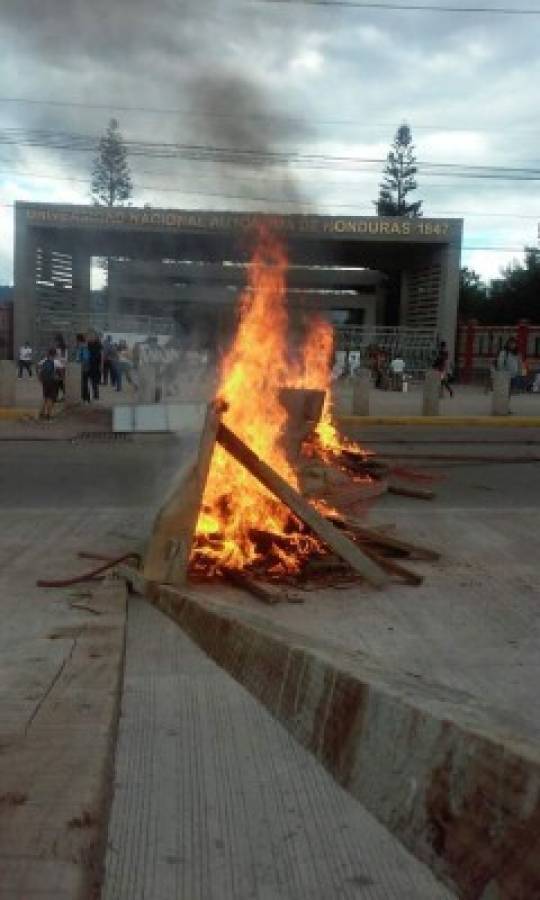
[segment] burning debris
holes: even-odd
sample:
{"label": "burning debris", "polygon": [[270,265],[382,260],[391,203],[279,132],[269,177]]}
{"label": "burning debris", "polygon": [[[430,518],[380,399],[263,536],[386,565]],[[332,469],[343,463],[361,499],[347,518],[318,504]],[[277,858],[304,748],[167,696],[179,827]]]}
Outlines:
{"label": "burning debris", "polygon": [[[329,324],[321,319],[312,323],[298,352],[291,352],[285,282],[287,260],[283,244],[267,229],[261,229],[249,275],[249,284],[241,299],[237,336],[222,365],[218,400],[209,406],[195,455],[179,472],[154,524],[139,573],[129,564],[129,578],[145,594],[161,583],[181,584],[188,578],[193,581],[229,581],[267,603],[302,600],[301,591],[327,586],[339,587],[362,580],[380,588],[393,577],[406,584],[418,585],[423,578],[403,565],[402,559],[436,560],[439,554],[404,541],[380,528],[367,528],[358,514],[386,489],[426,499],[433,494],[424,488],[403,487],[403,479],[423,480],[425,476],[385,465],[354,443],[341,438],[333,422],[329,389],[332,355],[332,332]],[[100,577],[111,568],[126,569],[121,563],[135,556],[131,553],[118,559],[99,558],[103,565],[74,579],[39,583],[45,586],[63,586]]]}
{"label": "burning debris", "polygon": [[286,297],[287,258],[283,244],[268,228],[261,228],[249,273],[249,283],[241,298],[239,323],[235,341],[223,361],[218,392],[221,420],[208,429],[217,438],[206,473],[195,479],[202,493],[189,560],[189,575],[192,580],[224,579],[246,587],[271,602],[276,598],[271,586],[287,589],[329,583],[340,584],[362,579],[381,586],[391,573],[411,584],[422,579],[389,559],[389,555],[410,556],[410,551],[389,542],[383,534],[359,529],[356,521],[346,517],[387,489],[386,468],[356,444],[342,440],[332,420],[330,378],[333,349],[331,325],[320,318],[312,323],[299,350],[291,352]]}

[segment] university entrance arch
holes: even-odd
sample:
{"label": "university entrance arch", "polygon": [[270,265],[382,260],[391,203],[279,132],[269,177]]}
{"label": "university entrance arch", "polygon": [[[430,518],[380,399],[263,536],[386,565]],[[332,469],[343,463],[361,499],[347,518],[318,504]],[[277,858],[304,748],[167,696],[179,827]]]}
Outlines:
{"label": "university entrance arch", "polygon": [[[290,304],[309,311],[324,311],[344,326],[363,328],[366,335],[390,328],[403,335],[422,335],[446,340],[452,354],[456,331],[462,227],[462,219],[401,218],[250,213],[137,208],[109,208],[72,205],[17,203],[15,210],[15,348],[28,339],[35,348],[44,349],[57,331],[68,337],[91,326],[112,331],[169,329],[171,335],[180,325],[202,313],[226,330],[240,289],[245,283],[254,226],[262,220],[272,225],[286,240],[290,263],[288,290]],[[94,257],[110,258],[110,280],[106,308],[97,308],[91,290],[91,264]],[[385,277],[389,276],[397,287],[397,302],[389,305]]]}

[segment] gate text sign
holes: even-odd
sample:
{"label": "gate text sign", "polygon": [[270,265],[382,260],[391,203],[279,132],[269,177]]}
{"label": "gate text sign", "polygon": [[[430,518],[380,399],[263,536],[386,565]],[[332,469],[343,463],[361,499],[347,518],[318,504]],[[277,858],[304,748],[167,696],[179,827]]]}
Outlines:
{"label": "gate text sign", "polygon": [[411,219],[364,217],[303,216],[299,215],[279,216],[268,214],[204,212],[124,208],[80,207],[39,207],[26,209],[27,223],[32,226],[60,226],[106,228],[139,228],[159,231],[210,232],[234,232],[251,231],[262,221],[282,232],[289,234],[323,236],[352,236],[388,239],[402,238],[446,241],[453,237],[460,237],[462,220],[423,219]]}

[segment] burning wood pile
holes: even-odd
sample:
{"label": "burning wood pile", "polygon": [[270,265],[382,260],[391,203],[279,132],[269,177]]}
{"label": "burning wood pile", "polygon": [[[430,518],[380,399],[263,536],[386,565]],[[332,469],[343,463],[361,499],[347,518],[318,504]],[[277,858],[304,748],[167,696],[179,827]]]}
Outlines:
{"label": "burning wood pile", "polygon": [[398,539],[383,529],[368,529],[361,520],[366,508],[381,493],[396,486],[395,474],[357,445],[341,439],[333,423],[329,388],[333,350],[331,326],[321,318],[309,324],[299,347],[292,349],[286,298],[287,259],[282,242],[267,230],[261,230],[249,273],[249,284],[241,299],[237,336],[222,365],[218,401],[209,409],[195,462],[181,473],[155,524],[145,560],[144,577],[162,582],[223,580],[241,586],[266,602],[301,600],[303,591],[322,586],[339,586],[361,580],[380,587],[393,578],[416,585],[423,579],[403,565],[401,559],[436,559],[438,554]]}

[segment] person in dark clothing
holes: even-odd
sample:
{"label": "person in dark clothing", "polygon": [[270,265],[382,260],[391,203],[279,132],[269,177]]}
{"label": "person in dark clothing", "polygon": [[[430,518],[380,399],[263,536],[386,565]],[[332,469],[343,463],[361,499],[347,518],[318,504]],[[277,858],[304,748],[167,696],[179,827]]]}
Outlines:
{"label": "person in dark clothing", "polygon": [[39,378],[42,385],[43,403],[40,412],[40,418],[50,420],[52,414],[53,406],[57,398],[59,376],[58,375],[58,368],[56,364],[56,347],[49,350],[46,358],[40,362],[38,370]]}
{"label": "person in dark clothing", "polygon": [[90,356],[86,339],[83,334],[78,334],[76,338],[77,345],[76,348],[76,361],[80,363],[81,367],[81,398],[83,402],[90,403],[90,391],[89,387],[90,373]]}
{"label": "person in dark clothing", "polygon": [[111,335],[109,335],[104,340],[102,348],[102,385],[108,385],[110,377],[112,386],[114,387],[114,368],[112,363],[113,353],[113,343]]}
{"label": "person in dark clothing", "polygon": [[442,397],[444,393],[444,389],[446,389],[451,397],[453,397],[453,391],[450,385],[450,374],[449,355],[446,342],[441,340],[436,357],[432,367],[440,373],[440,392]]}
{"label": "person in dark clothing", "polygon": [[99,387],[101,380],[102,354],[102,345],[98,336],[92,332],[87,342],[87,346],[89,357],[89,377],[92,387],[92,395],[94,400],[99,400]]}
{"label": "person in dark clothing", "polygon": [[58,384],[58,394],[57,399],[60,399],[60,391],[62,394],[62,399],[65,400],[65,380],[67,367],[68,357],[67,347],[62,334],[60,333],[55,336],[56,358]]}

